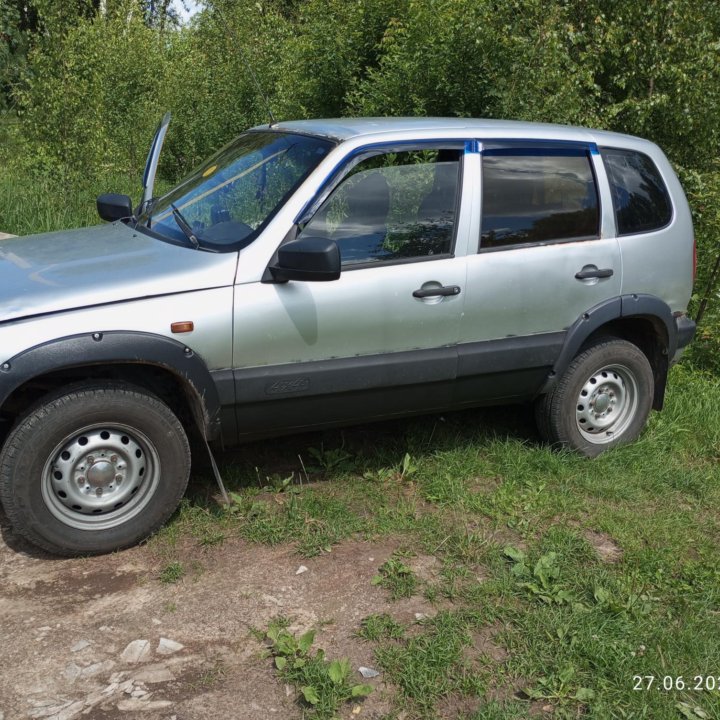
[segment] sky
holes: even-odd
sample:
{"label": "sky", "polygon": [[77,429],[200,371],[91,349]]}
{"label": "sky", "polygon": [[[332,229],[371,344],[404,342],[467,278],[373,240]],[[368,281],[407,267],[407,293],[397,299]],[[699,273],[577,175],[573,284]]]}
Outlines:
{"label": "sky", "polygon": [[183,2],[180,0],[174,0],[174,4],[175,8],[178,12],[181,19],[185,22],[196,13],[199,9],[198,3],[194,0],[185,0],[185,4],[188,8],[183,7]]}

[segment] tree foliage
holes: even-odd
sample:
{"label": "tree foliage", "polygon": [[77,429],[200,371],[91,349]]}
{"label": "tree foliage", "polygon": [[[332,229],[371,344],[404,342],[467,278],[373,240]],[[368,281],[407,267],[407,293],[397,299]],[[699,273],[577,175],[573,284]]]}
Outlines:
{"label": "tree foliage", "polygon": [[441,115],[507,118],[579,124],[636,134],[657,141],[681,171],[693,206],[699,247],[700,283],[713,298],[717,289],[710,270],[720,249],[717,209],[720,204],[720,124],[720,4],[713,0],[289,0],[203,0],[202,11],[186,28],[179,25],[168,0],[0,0],[0,92],[20,114],[25,163],[70,182],[95,183],[118,172],[138,178],[153,129],[165,108],[175,115],[160,168],[167,178],[177,178],[247,126],[269,121],[269,106],[277,119],[350,115]]}

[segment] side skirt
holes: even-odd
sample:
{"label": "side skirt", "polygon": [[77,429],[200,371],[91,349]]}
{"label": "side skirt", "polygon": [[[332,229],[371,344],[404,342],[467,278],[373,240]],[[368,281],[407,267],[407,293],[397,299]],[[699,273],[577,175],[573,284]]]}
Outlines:
{"label": "side skirt", "polygon": [[234,370],[234,381],[238,439],[242,441],[309,430],[475,406],[520,402],[534,398],[560,352],[566,334],[561,332],[518,338],[510,338],[435,349]]}

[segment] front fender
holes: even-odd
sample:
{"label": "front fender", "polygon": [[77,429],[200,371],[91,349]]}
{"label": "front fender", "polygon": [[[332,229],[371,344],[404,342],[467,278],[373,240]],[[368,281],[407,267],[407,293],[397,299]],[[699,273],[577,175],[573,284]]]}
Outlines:
{"label": "front fender", "polygon": [[215,437],[219,432],[221,404],[216,384],[203,359],[189,347],[173,339],[149,333],[124,331],[86,333],[60,338],[29,348],[0,365],[0,408],[16,389],[29,381],[52,372],[82,367],[110,364],[128,364],[149,365],[162,368],[172,373],[184,388],[190,401],[194,418],[199,428],[207,439]]}

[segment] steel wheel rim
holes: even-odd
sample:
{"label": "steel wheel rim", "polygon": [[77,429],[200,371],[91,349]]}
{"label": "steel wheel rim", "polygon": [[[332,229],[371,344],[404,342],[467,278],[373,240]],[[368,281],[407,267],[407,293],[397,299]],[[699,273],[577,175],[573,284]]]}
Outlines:
{"label": "steel wheel rim", "polygon": [[578,395],[576,406],[576,425],[583,439],[593,444],[608,444],[622,436],[635,417],[639,402],[638,384],[633,372],[624,365],[612,364],[601,368],[588,377]]}
{"label": "steel wheel rim", "polygon": [[68,435],[54,448],[44,466],[41,480],[42,496],[46,506],[55,517],[66,525],[81,530],[106,530],[119,526],[139,514],[151,500],[159,484],[160,470],[159,455],[153,443],[137,429],[121,424],[92,424]]}

